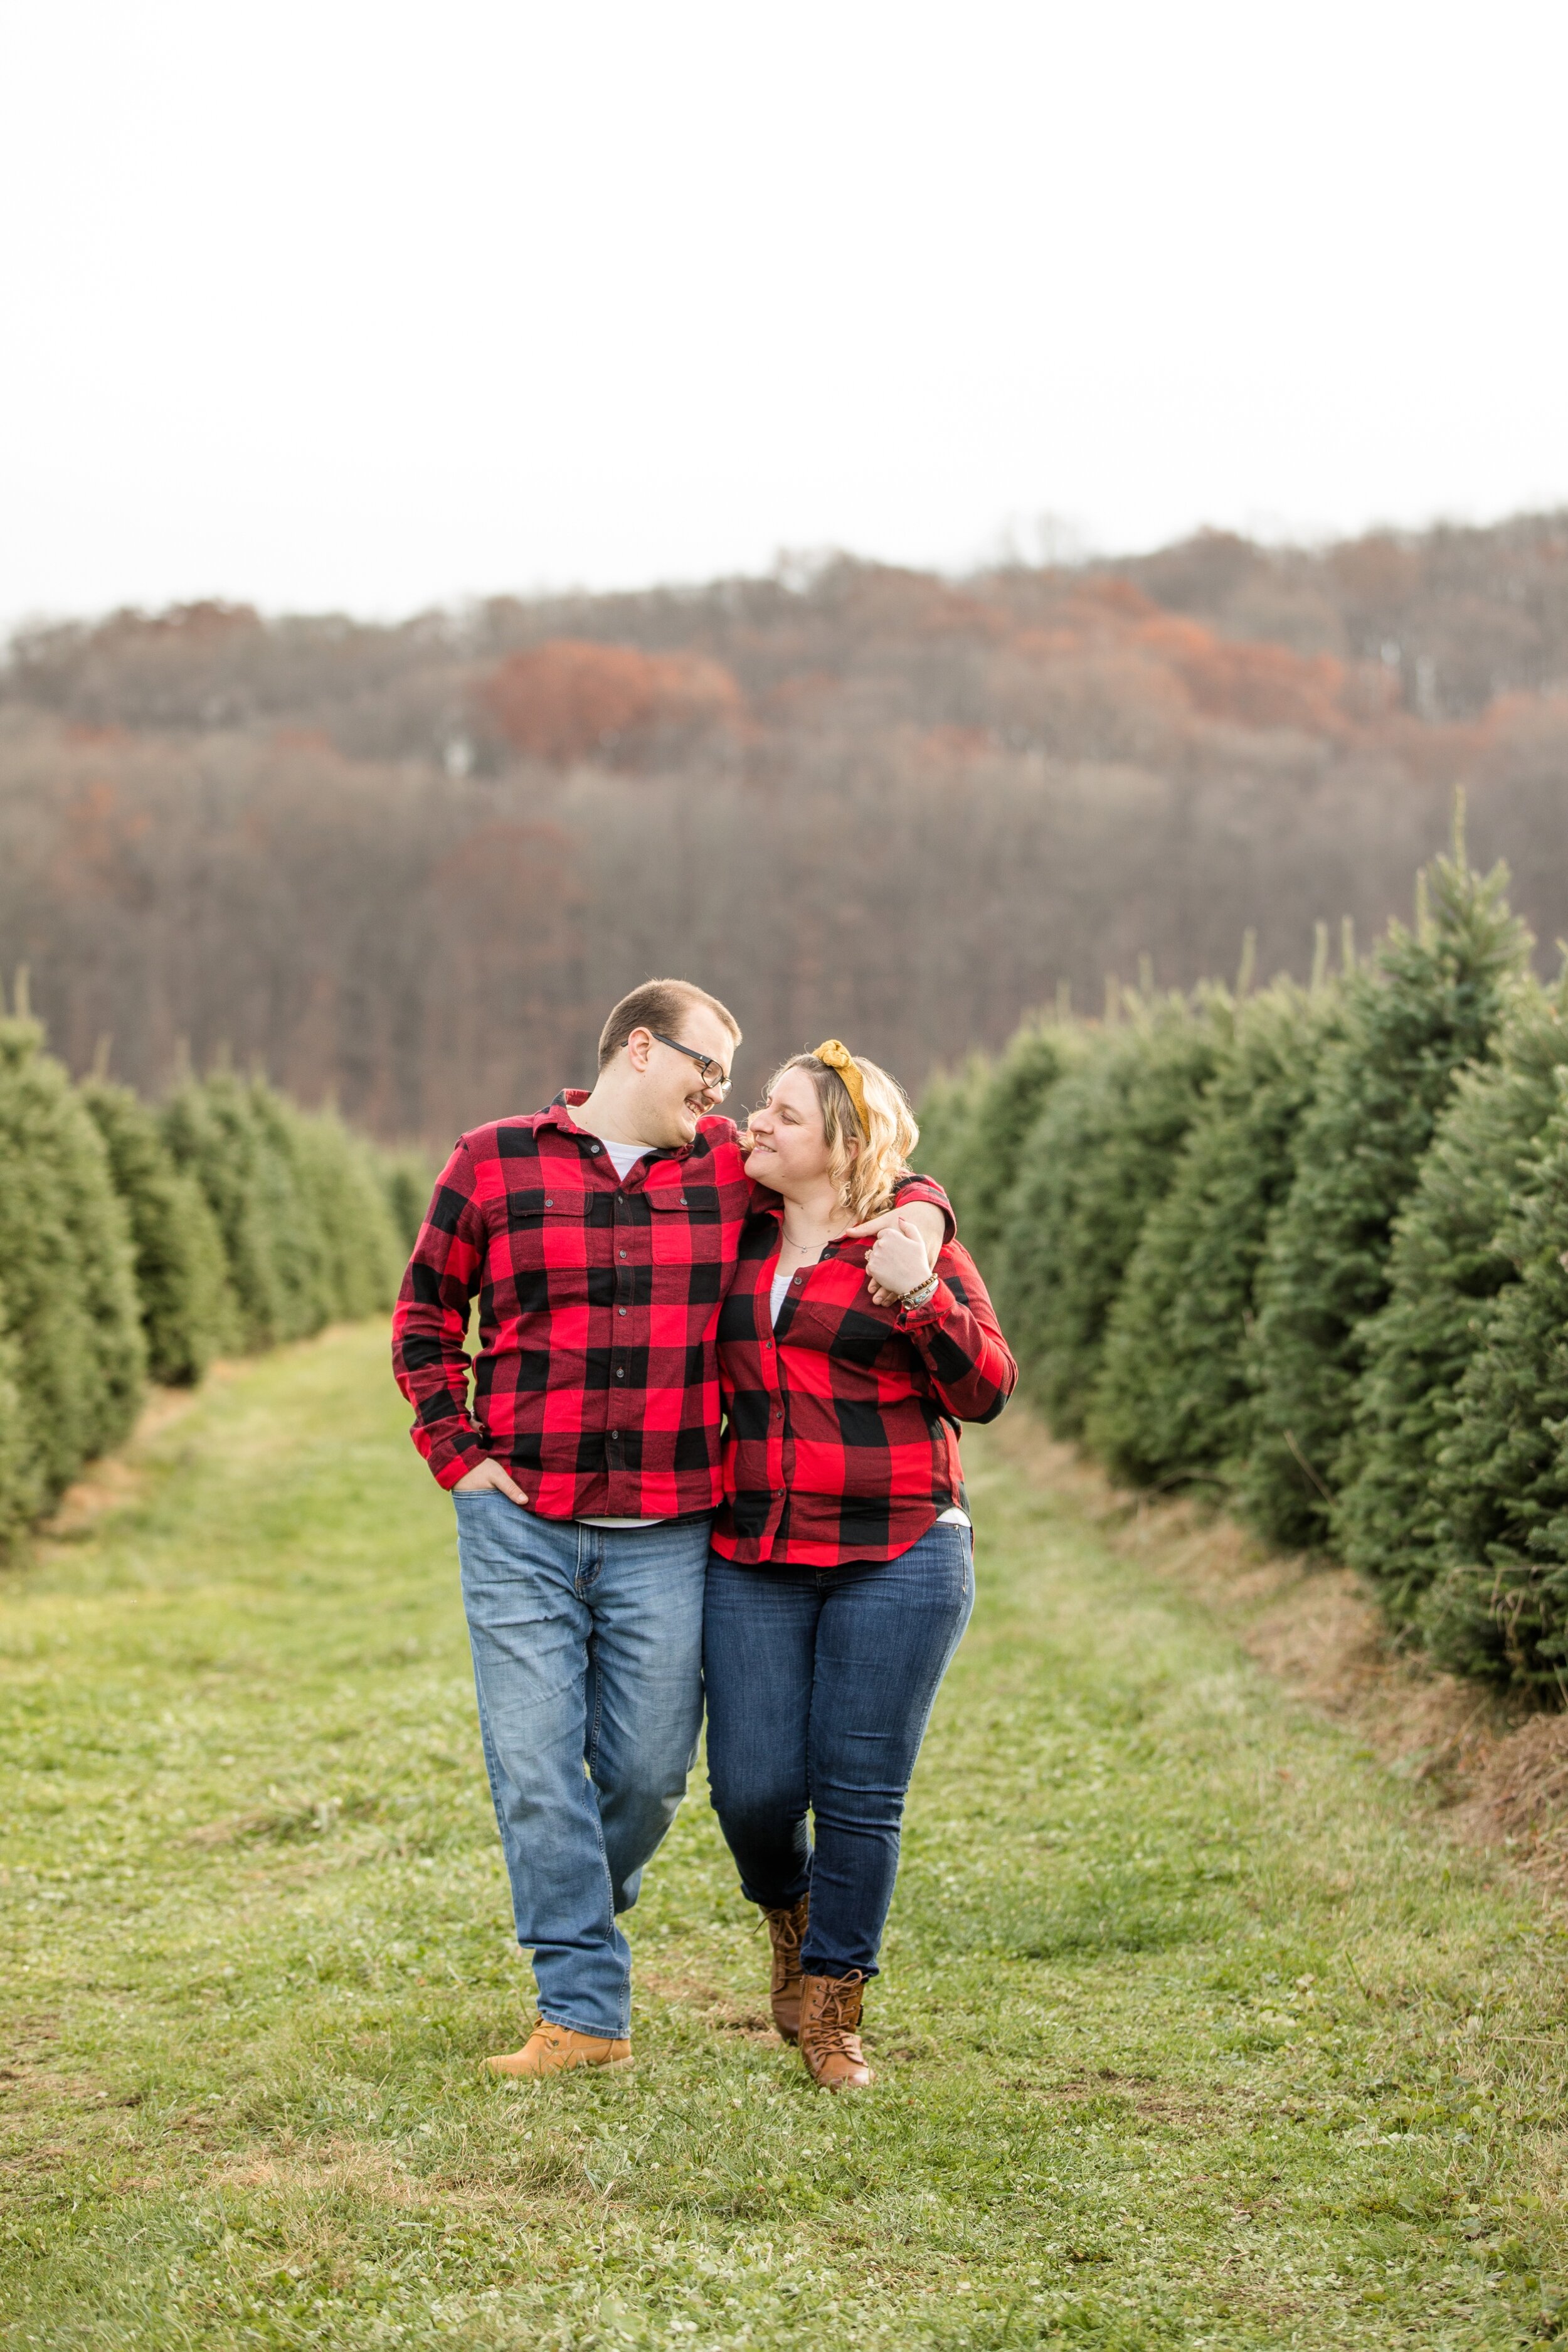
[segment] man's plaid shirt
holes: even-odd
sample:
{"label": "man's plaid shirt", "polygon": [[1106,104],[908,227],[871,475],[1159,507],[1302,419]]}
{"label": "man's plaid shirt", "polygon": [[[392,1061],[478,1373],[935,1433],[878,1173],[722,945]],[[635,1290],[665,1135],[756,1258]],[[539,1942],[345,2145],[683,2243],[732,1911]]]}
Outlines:
{"label": "man's plaid shirt", "polygon": [[719,1364],[727,1423],[723,1455],[724,1501],[713,1532],[714,1549],[738,1563],[834,1567],[855,1561],[887,1561],[912,1547],[962,1495],[962,1469],[951,1420],[990,1421],[999,1412],[1016,1383],[1017,1370],[973,1260],[952,1240],[938,1257],[936,1292],[919,1308],[876,1307],[864,1272],[870,1244],[841,1240],[791,1281],[775,1328],[770,1319],[770,1293],[780,1251],[779,1211],[761,1193],[742,1238],[740,1262],[719,1318]]}
{"label": "man's plaid shirt", "polygon": [[[650,1152],[620,1182],[602,1142],[573,1123],[585,1093],[565,1092],[544,1112],[497,1121],[461,1137],[440,1179],[407,1270],[394,1318],[393,1362],[398,1383],[416,1412],[412,1436],[440,1484],[449,1488],[488,1455],[510,1470],[540,1517],[672,1517],[712,1509],[720,1498],[720,1403],[716,1355],[716,1320],[756,1192],[731,1119],[705,1118],[690,1147]],[[478,1297],[480,1344],[470,1413],[465,1335],[474,1297]],[[927,1178],[912,1178],[898,1197],[947,1207],[945,1192]]]}

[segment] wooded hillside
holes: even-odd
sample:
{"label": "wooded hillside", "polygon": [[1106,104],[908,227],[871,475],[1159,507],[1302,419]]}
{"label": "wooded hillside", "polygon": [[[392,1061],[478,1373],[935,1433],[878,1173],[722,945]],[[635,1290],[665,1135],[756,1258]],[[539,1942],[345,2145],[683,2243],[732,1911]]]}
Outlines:
{"label": "wooded hillside", "polygon": [[1086,1010],[1146,954],[1160,985],[1234,969],[1245,927],[1257,926],[1260,971],[1308,971],[1315,919],[1350,914],[1366,937],[1407,900],[1409,871],[1444,836],[1454,784],[1468,787],[1474,854],[1511,861],[1519,908],[1545,942],[1568,929],[1568,514],[1295,551],[1212,534],[1128,563],[999,569],[960,583],[841,559],[686,591],[491,602],[388,626],[212,604],[23,631],[0,675],[0,961],[26,963],[53,1044],[79,1073],[108,1037],[112,1072],[148,1094],[165,1091],[186,1050],[199,1069],[225,1049],[309,1102],[333,1092],[347,1115],[383,1133],[434,1139],[587,1077],[602,1011],[653,971],[686,971],[730,1001],[747,1030],[740,1096],[786,1051],[836,1031],[917,1084],[933,1064],[1008,1037],[1024,1010],[1068,992]]}

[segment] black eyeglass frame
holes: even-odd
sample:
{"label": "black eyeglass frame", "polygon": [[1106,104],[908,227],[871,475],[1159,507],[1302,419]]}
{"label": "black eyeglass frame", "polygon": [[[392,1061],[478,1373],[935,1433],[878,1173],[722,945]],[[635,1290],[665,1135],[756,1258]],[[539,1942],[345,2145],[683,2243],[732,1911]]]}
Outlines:
{"label": "black eyeglass frame", "polygon": [[649,1034],[661,1043],[693,1061],[698,1066],[706,1090],[722,1101],[730,1090],[732,1080],[720,1064],[665,1034],[649,1030]]}

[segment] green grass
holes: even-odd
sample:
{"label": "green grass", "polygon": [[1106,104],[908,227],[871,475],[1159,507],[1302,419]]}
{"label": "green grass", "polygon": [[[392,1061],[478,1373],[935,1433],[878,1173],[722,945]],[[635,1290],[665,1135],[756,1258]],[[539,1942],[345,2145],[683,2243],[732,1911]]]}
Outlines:
{"label": "green grass", "polygon": [[246,1367],[145,1446],[139,1499],[0,1581],[7,2041],[0,2344],[59,2347],[813,2347],[1514,2346],[1560,2334],[1564,1938],[1503,1869],[1449,1847],[1420,1797],[1275,1691],[1198,1610],[1112,1553],[1079,1514],[1009,1468],[1001,1432],[968,1441],[980,1534],[980,1609],[944,1693],[912,1796],[905,1863],[870,2023],[875,2093],[829,2100],[765,2029],[765,1957],[699,1791],[683,1814],[631,1925],[640,1966],[633,2074],[517,2090],[480,2079],[481,2055],[521,2038],[527,2006],[477,1751],[449,1511],[407,1445],[378,1329],[353,1328]]}

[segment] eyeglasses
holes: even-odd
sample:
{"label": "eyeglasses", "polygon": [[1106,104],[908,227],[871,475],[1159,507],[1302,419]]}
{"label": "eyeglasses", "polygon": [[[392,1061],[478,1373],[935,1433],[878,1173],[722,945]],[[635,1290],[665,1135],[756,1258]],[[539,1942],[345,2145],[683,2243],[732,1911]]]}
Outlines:
{"label": "eyeglasses", "polygon": [[705,1090],[721,1102],[729,1093],[731,1082],[728,1074],[719,1063],[661,1033],[649,1032],[656,1040],[686,1057],[697,1065]]}

